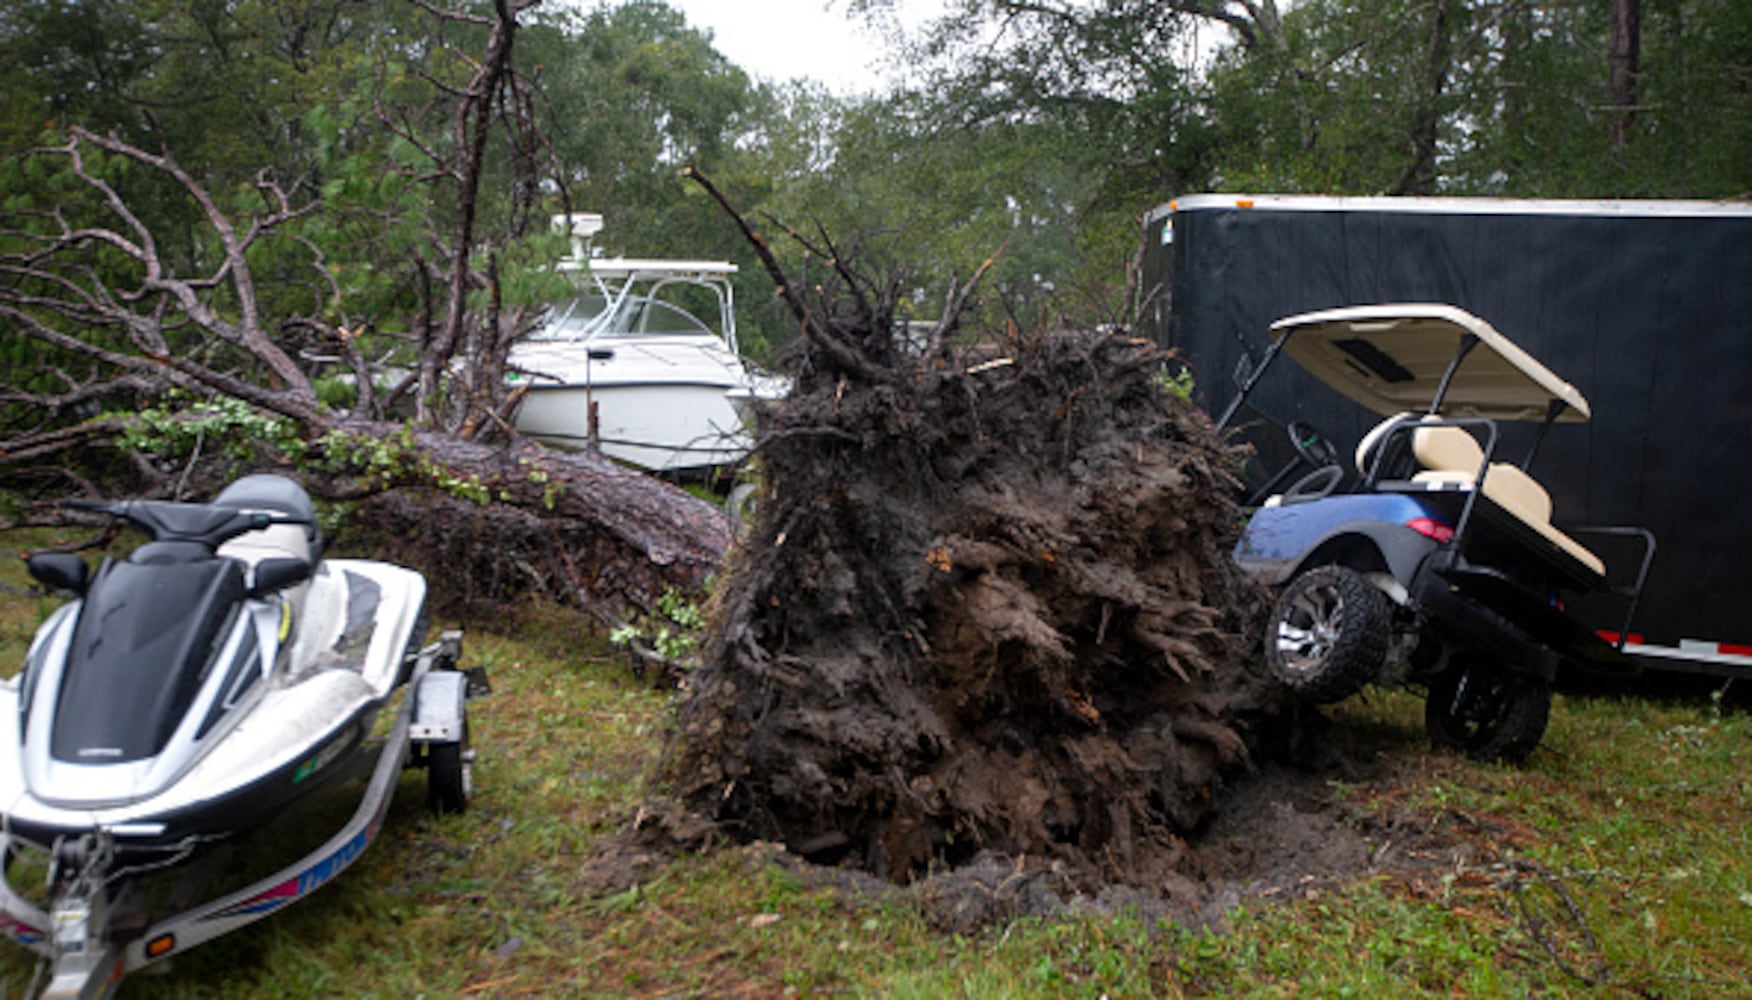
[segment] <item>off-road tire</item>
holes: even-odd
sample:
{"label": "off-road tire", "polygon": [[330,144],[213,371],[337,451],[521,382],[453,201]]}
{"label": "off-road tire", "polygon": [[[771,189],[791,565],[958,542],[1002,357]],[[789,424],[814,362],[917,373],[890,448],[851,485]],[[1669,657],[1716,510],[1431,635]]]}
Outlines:
{"label": "off-road tire", "polygon": [[1538,745],[1548,724],[1551,699],[1550,684],[1541,678],[1505,667],[1475,654],[1456,656],[1450,668],[1431,679],[1425,709],[1426,731],[1435,747],[1460,751],[1474,760],[1518,764],[1524,761]]}
{"label": "off-road tire", "polygon": [[1379,676],[1391,638],[1392,608],[1389,599],[1357,572],[1342,566],[1319,566],[1296,577],[1286,585],[1277,600],[1264,641],[1266,660],[1272,675],[1295,695],[1317,704],[1331,704],[1353,695]]}
{"label": "off-road tire", "polygon": [[458,814],[466,811],[472,792],[472,753],[468,732],[468,723],[464,720],[462,740],[455,743],[434,743],[427,746],[427,805],[432,812]]}

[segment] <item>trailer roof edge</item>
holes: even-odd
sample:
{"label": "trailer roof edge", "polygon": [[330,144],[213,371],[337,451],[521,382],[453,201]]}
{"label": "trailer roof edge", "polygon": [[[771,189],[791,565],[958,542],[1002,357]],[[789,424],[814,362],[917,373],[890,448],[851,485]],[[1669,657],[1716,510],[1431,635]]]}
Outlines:
{"label": "trailer roof edge", "polygon": [[1582,199],[1522,199],[1479,197],[1419,197],[1211,194],[1187,195],[1157,206],[1145,216],[1148,223],[1178,212],[1221,210],[1263,210],[1312,212],[1363,211],[1426,214],[1571,215],[1638,217],[1730,216],[1752,218],[1752,202],[1722,200]]}

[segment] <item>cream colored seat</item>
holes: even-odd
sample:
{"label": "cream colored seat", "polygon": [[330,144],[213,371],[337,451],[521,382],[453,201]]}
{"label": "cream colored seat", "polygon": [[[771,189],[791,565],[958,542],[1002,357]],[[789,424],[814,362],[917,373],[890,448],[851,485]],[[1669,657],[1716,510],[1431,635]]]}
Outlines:
{"label": "cream colored seat", "polygon": [[[1484,479],[1483,494],[1599,575],[1605,575],[1604,563],[1593,553],[1551,524],[1552,505],[1547,491],[1519,467],[1506,463],[1492,462]],[[1413,475],[1413,482],[1432,483],[1453,483],[1472,487],[1485,456],[1476,438],[1464,429],[1456,426],[1419,428],[1413,432],[1413,453],[1424,470]]]}

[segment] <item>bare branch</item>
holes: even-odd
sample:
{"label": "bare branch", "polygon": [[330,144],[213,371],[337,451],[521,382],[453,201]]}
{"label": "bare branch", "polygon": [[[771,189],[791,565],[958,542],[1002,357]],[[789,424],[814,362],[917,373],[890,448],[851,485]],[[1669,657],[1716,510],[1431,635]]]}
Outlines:
{"label": "bare branch", "polygon": [[851,371],[874,375],[874,370],[864,358],[816,322],[803,299],[778,262],[764,238],[754,231],[743,216],[702,172],[692,165],[683,169],[683,175],[700,184],[731,217],[755,251],[802,330],[805,337],[833,357],[835,363]]}
{"label": "bare branch", "polygon": [[[219,236],[224,261],[205,284],[178,279],[167,272],[155,248],[139,259],[147,271],[141,291],[167,294],[176,300],[181,311],[202,328],[249,351],[270,368],[290,392],[315,398],[307,378],[295,362],[268,339],[262,327],[253,273],[246,256],[248,249],[266,232],[311,210],[312,206],[295,209],[281,200],[281,211],[250,221],[247,231],[240,236],[233,221],[219,207],[210,193],[168,155],[151,154],[114,136],[101,136],[76,125],[72,130],[75,157],[81,142],[152,168],[172,178],[199,207],[212,230]],[[228,281],[235,293],[241,317],[237,324],[227,321],[197,292],[222,280]],[[111,187],[89,173],[76,161],[80,177],[103,192],[112,209],[143,234],[144,226],[129,212]],[[152,247],[146,234],[145,247]]]}
{"label": "bare branch", "polygon": [[491,110],[500,91],[512,73],[511,59],[517,27],[516,10],[505,0],[494,0],[494,17],[487,49],[456,108],[453,124],[454,147],[465,152],[452,169],[460,187],[457,198],[458,213],[447,277],[447,299],[444,318],[421,353],[416,417],[423,423],[433,423],[437,415],[431,410],[442,374],[460,345],[467,307],[467,295],[474,280],[469,253],[474,243],[479,188],[487,140],[492,127]]}
{"label": "bare branch", "polygon": [[953,288],[945,303],[945,307],[939,322],[931,334],[928,352],[934,354],[940,350],[944,338],[955,329],[960,316],[978,285],[1003,254],[1003,247],[986,259],[976,270],[973,276],[963,285]]}
{"label": "bare branch", "polygon": [[1281,35],[1281,21],[1275,0],[1164,0],[1169,9],[1182,14],[1213,21],[1225,25],[1235,32],[1243,48],[1254,49],[1262,43],[1274,44]]}

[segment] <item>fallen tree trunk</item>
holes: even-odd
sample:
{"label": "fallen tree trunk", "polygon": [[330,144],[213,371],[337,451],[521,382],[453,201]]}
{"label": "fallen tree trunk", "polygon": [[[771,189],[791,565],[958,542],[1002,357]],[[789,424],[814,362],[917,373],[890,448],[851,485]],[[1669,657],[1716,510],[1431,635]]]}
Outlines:
{"label": "fallen tree trunk", "polygon": [[99,465],[94,454],[122,440],[132,418],[113,417],[97,423],[93,435],[68,436],[56,450],[0,451],[0,466],[14,491],[36,478],[42,500],[8,521],[13,524],[65,523],[69,516],[57,503],[69,493],[127,492],[180,499],[210,497],[236,476],[252,471],[276,471],[300,480],[317,500],[352,505],[338,541],[349,550],[374,552],[424,571],[433,582],[432,605],[441,614],[482,617],[531,594],[581,608],[611,627],[628,614],[648,612],[668,589],[697,596],[708,577],[720,571],[732,539],[732,521],[723,509],[665,481],[618,465],[596,453],[557,451],[523,439],[493,446],[438,432],[414,433],[398,426],[358,421],[335,422],[293,462],[282,442],[254,441],[247,454],[216,444],[174,462],[138,462],[128,475],[111,475],[101,488],[71,464],[58,464],[76,444],[79,466]]}
{"label": "fallen tree trunk", "polygon": [[[316,498],[362,505],[349,527],[356,541],[382,543],[382,553],[429,572],[440,611],[503,602],[530,590],[579,605],[611,625],[626,611],[647,612],[667,589],[693,596],[721,564],[732,534],[725,514],[669,484],[617,466],[596,454],[549,451],[517,438],[507,422],[517,402],[502,376],[511,341],[534,320],[530,312],[502,310],[495,263],[476,273],[473,201],[493,94],[505,84],[516,10],[501,4],[490,19],[452,15],[494,26],[488,60],[459,102],[459,122],[473,122],[457,169],[463,187],[452,251],[443,269],[418,256],[404,263],[421,304],[406,337],[380,334],[374,353],[413,358],[399,388],[381,399],[374,388],[384,372],[365,362],[368,320],[349,313],[349,299],[323,251],[295,228],[322,209],[264,170],[239,210],[168,154],[74,126],[60,143],[35,151],[38,161],[85,197],[47,211],[9,206],[0,215],[10,237],[0,254],[0,323],[18,329],[36,363],[0,365],[0,467],[8,482],[0,526],[58,517],[47,504],[73,493],[185,498],[210,496],[237,473],[273,469],[301,479]],[[128,201],[118,163],[153,178],[199,217],[211,252],[184,262]],[[291,299],[311,311],[274,316],[262,301],[259,262],[307,269],[321,294]],[[328,380],[348,402],[323,402],[315,376],[329,351],[349,362],[350,374]],[[385,422],[393,398],[411,390],[415,421],[406,427]],[[484,290],[488,309],[468,306]],[[276,243],[300,249],[277,258]],[[301,347],[321,347],[314,361]]]}
{"label": "fallen tree trunk", "polygon": [[[397,477],[398,489],[370,494],[356,511],[348,537],[424,570],[435,580],[443,605],[479,614],[530,593],[580,607],[607,624],[629,610],[649,612],[667,589],[697,595],[707,578],[721,570],[732,539],[732,521],[722,509],[664,481],[618,465],[592,452],[561,452],[526,441],[495,448],[441,433],[415,435],[420,457],[409,466],[418,471]],[[358,485],[331,481],[318,488],[338,499]]]}

